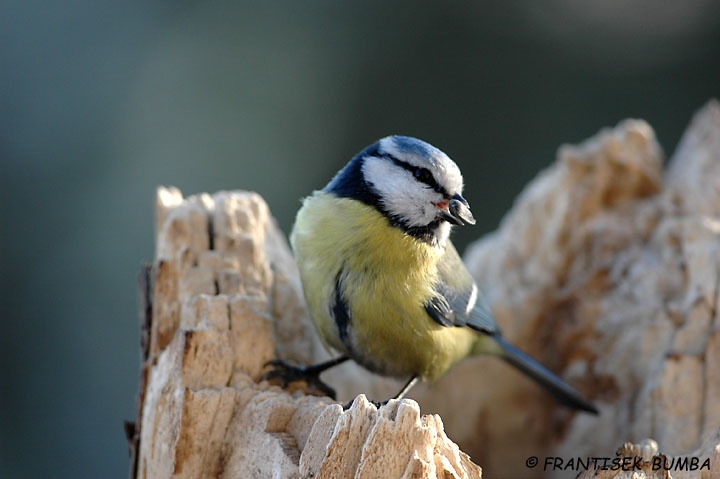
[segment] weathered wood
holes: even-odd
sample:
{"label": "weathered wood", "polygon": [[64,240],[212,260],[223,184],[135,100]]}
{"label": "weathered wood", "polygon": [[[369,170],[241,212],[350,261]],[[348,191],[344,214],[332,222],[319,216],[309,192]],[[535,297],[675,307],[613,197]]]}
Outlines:
{"label": "weathered wood", "polygon": [[137,411],[135,421],[124,421],[124,431],[128,444],[130,460],[130,479],[136,479],[138,468],[139,454],[140,432],[144,399],[147,386],[147,379],[149,368],[148,364],[152,318],[152,296],[151,292],[152,284],[152,268],[150,264],[143,264],[139,273],[137,282],[138,296],[138,307],[140,330],[140,362],[141,366],[139,388],[137,400]]}
{"label": "weathered wood", "polygon": [[[141,397],[141,419],[133,432],[139,436],[137,478],[194,477],[480,477],[481,471],[444,431],[478,462],[488,476],[544,477],[543,467],[528,469],[524,460],[531,456],[612,456],[623,443],[623,454],[699,455],[712,458],[713,473],[720,473],[720,329],[717,318],[720,248],[720,105],[712,101],[695,117],[665,173],[662,169],[662,154],[651,128],[643,121],[626,121],[576,147],[562,147],[558,161],[529,184],[497,231],[474,244],[467,253],[467,264],[480,283],[506,335],[594,400],[603,413],[597,418],[560,408],[536,386],[494,358],[472,358],[460,364],[436,384],[413,391],[426,416],[414,400],[393,401],[378,410],[361,396],[348,412],[328,399],[287,392],[259,381],[267,361],[277,356],[303,365],[327,358],[308,319],[293,258],[264,201],[254,193],[227,192],[183,198],[178,190],[161,188],[157,197],[157,249],[153,269],[151,321],[145,366],[147,385]],[[398,385],[347,364],[324,376],[344,402],[362,392],[375,399],[390,396]]]}
{"label": "weathered wood", "polygon": [[[227,192],[183,198],[177,189],[159,189],[157,199],[157,251],[153,269],[151,321],[146,361],[147,387],[142,398],[142,426],[134,431],[140,437],[137,478],[185,477],[338,477],[336,468],[365,471],[358,477],[377,477],[381,470],[398,471],[408,477],[432,477],[450,472],[451,477],[479,477],[479,469],[444,435],[439,417],[421,416],[415,402],[392,403],[379,411],[362,399],[347,413],[326,398],[303,397],[300,392],[291,395],[266,383],[258,383],[268,361],[278,355],[302,364],[324,356],[304,307],[297,272],[285,240],[275,225],[263,200],[255,193]],[[392,445],[397,455],[378,454]],[[366,452],[351,447],[365,445]],[[342,461],[327,460],[327,454]]]}
{"label": "weathered wood", "polygon": [[649,125],[638,120],[625,121],[578,146],[561,148],[558,161],[536,178],[522,194],[497,231],[473,245],[465,256],[470,269],[482,284],[499,322],[512,341],[529,351],[595,401],[602,414],[597,418],[571,413],[558,407],[538,388],[489,357],[467,361],[436,387],[451,391],[473,382],[477,387],[463,389],[463,400],[473,405],[462,418],[453,414],[458,402],[437,402],[430,391],[422,409],[439,413],[452,437],[492,476],[501,471],[517,475],[542,477],[542,470],[527,471],[524,462],[527,456],[612,456],[617,445],[653,438],[666,456],[691,453],[720,428],[720,324],[717,318],[720,245],[720,104],[713,100],[695,116],[665,172],[662,168],[662,154]]}

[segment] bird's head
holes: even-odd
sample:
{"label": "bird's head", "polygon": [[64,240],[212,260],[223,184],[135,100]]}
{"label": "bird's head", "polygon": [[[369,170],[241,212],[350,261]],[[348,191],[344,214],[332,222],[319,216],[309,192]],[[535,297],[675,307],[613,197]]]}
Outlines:
{"label": "bird's head", "polygon": [[458,167],[445,153],[425,142],[414,138],[402,136],[389,136],[378,141],[361,152],[337,174],[325,189],[339,196],[352,198],[377,208],[393,225],[401,228],[410,235],[427,242],[443,244],[449,235],[451,225],[475,224],[475,220],[466,201],[462,196],[463,179]]}

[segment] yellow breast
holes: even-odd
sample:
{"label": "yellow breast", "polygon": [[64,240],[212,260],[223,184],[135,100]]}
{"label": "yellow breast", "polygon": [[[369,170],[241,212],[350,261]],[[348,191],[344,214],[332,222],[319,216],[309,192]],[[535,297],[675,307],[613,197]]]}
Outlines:
{"label": "yellow breast", "polygon": [[[351,356],[356,361],[367,368],[381,374],[405,377],[416,374],[425,379],[436,380],[453,364],[468,354],[477,335],[464,328],[446,328],[433,321],[423,306],[435,293],[433,286],[437,277],[437,262],[443,252],[442,248],[421,242],[390,225],[387,219],[375,209],[362,203],[323,192],[317,192],[306,200],[298,215],[291,237],[311,315],[324,342],[329,346]],[[337,327],[330,311],[334,298],[335,284],[342,270],[342,291],[350,312],[349,343],[340,340]]]}

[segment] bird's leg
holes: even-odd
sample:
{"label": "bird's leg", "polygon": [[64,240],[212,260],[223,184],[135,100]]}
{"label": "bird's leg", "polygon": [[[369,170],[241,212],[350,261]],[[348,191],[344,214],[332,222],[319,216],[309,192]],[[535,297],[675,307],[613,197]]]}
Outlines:
{"label": "bird's leg", "polygon": [[[413,375],[398,393],[393,397],[389,399],[382,402],[378,402],[370,400],[370,402],[378,408],[388,403],[392,399],[402,400],[407,394],[413,386],[417,383],[418,379],[417,375]],[[343,405],[343,409],[345,410],[349,409],[353,405],[354,400]]]}
{"label": "bird's leg", "polygon": [[400,391],[399,391],[393,399],[402,400],[410,390],[417,382],[419,378],[415,375],[413,375]]}
{"label": "bird's leg", "polygon": [[[312,394],[318,392],[322,393],[317,395],[326,395],[334,399],[336,396],[335,390],[320,379],[319,375],[325,371],[348,360],[348,356],[339,356],[339,357],[320,363],[308,366],[297,366],[289,364],[282,360],[276,359],[268,362],[265,366],[272,366],[271,370],[262,376],[261,380],[267,380],[272,383],[279,383],[283,388],[287,388],[297,382],[304,382],[307,387],[307,393]],[[290,388],[293,390],[303,388],[297,385]]]}

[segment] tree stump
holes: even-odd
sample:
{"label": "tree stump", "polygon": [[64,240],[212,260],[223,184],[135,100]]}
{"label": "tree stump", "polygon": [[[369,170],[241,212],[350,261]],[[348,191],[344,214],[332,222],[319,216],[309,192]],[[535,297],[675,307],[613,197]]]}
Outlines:
{"label": "tree stump", "polygon": [[[488,477],[659,477],[720,477],[720,321],[717,314],[720,279],[720,105],[712,100],[695,117],[664,172],[660,147],[649,124],[629,119],[577,146],[561,147],[557,161],[528,185],[497,231],[471,245],[465,257],[507,337],[552,369],[597,404],[602,413],[596,417],[561,408],[535,385],[495,358],[479,357],[463,361],[436,384],[420,386],[408,400],[392,401],[378,410],[361,395],[347,411],[327,398],[307,395],[303,388],[288,392],[261,380],[267,362],[278,357],[303,365],[328,358],[307,315],[293,258],[263,199],[251,192],[223,192],[184,197],[174,188],[160,188],[157,195],[156,252],[154,263],[141,278],[141,315],[144,323],[142,376],[137,424],[130,427],[133,478],[228,478],[232,477],[343,478],[478,478],[482,471],[457,445],[472,455]],[[397,381],[379,378],[349,363],[324,376],[344,402],[360,394],[382,399],[396,391]],[[548,468],[547,457],[644,457],[647,467],[640,471]],[[710,461],[709,470],[653,471],[653,457],[693,456]],[[540,459],[533,468],[527,459]]]}

